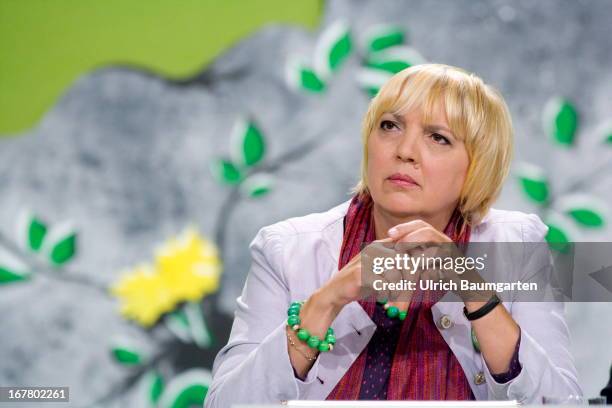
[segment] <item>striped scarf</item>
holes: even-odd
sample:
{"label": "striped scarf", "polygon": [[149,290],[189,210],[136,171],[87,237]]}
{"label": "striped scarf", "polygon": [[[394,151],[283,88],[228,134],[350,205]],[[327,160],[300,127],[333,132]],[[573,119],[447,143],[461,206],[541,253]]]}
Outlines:
{"label": "striped scarf", "polygon": [[[421,291],[417,290],[409,306],[407,317],[403,322],[391,366],[387,392],[387,400],[463,400],[474,399],[469,383],[458,361],[434,324],[431,308],[446,292],[440,291]],[[372,200],[369,194],[354,196],[347,211],[338,268],[341,269],[366,245],[375,240],[374,221],[372,215]],[[328,396],[326,400],[355,400],[359,398],[365,368],[368,347],[365,347],[357,358]],[[468,224],[461,230],[464,220],[459,212],[455,211],[444,231],[455,243],[463,245],[469,242],[470,230]],[[377,304],[373,301],[359,300],[359,303],[372,319]]]}

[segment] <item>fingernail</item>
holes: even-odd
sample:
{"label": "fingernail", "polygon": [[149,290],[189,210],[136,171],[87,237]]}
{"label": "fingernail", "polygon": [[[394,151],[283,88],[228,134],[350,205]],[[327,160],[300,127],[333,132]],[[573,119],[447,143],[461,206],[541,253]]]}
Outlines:
{"label": "fingernail", "polygon": [[392,236],[396,235],[398,233],[398,229],[396,227],[392,227],[392,228],[388,230],[388,234]]}

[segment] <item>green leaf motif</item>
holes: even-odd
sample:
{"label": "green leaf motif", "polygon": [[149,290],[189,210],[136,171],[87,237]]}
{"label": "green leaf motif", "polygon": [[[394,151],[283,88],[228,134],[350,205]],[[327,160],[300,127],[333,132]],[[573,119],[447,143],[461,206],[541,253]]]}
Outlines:
{"label": "green leaf motif", "polygon": [[219,182],[230,185],[237,184],[242,180],[242,175],[240,171],[231,161],[224,159],[218,159],[212,162],[211,161],[210,169],[212,174]]}
{"label": "green leaf motif", "polygon": [[253,199],[254,198],[260,197],[267,194],[270,190],[271,189],[266,186],[260,186],[250,191],[250,195]]}
{"label": "green leaf motif", "polygon": [[191,337],[198,346],[202,348],[209,348],[213,342],[213,338],[211,333],[207,326],[201,307],[197,302],[187,302],[184,307],[184,311],[188,321]]}
{"label": "green leaf motif", "polygon": [[302,89],[315,93],[322,92],[325,88],[325,84],[312,69],[308,68],[302,68],[299,73],[300,79],[300,85]]}
{"label": "green leaf motif", "polygon": [[313,60],[314,69],[318,77],[325,81],[336,71],[339,69],[342,64],[349,56],[353,47],[349,27],[345,22],[339,20],[333,23],[323,31],[318,40],[314,51]]}
{"label": "green leaf motif", "polygon": [[112,349],[112,354],[115,360],[121,364],[126,365],[137,365],[142,363],[143,361],[142,357],[137,351],[122,347],[117,346]]}
{"label": "green leaf motif", "polygon": [[574,193],[560,198],[556,206],[557,210],[565,214],[581,227],[590,229],[601,228],[606,224],[606,218],[608,218],[608,208],[607,204],[596,197],[583,193]]}
{"label": "green leaf motif", "polygon": [[180,339],[184,342],[188,343],[193,341],[190,331],[189,322],[183,307],[173,312],[166,315],[165,319],[165,323],[169,330],[173,333]]}
{"label": "green leaf motif", "polygon": [[561,227],[549,222],[547,225],[549,228],[548,232],[545,238],[549,245],[551,249],[564,253],[568,251],[570,247],[570,242],[567,234]]}
{"label": "green leaf motif", "polygon": [[204,401],[208,392],[209,387],[212,381],[212,375],[208,370],[200,369],[191,369],[176,376],[169,381],[164,390],[158,404],[158,408],[189,408],[195,406],[199,407],[203,406]]}
{"label": "green leaf motif", "polygon": [[173,319],[176,319],[177,323],[181,325],[183,327],[188,327],[189,323],[186,315],[183,309],[178,309],[170,315]]}
{"label": "green leaf motif", "polygon": [[603,144],[608,146],[612,145],[612,120],[607,120],[598,126],[595,131],[597,139]]}
{"label": "green leaf motif", "polygon": [[243,138],[242,147],[243,162],[248,166],[252,166],[256,164],[264,157],[265,151],[265,143],[264,138],[261,132],[253,122],[249,122],[246,132]]}
{"label": "green leaf motif", "polygon": [[568,213],[576,222],[585,227],[590,228],[599,228],[603,227],[605,223],[603,215],[599,214],[596,210],[587,208],[573,208],[568,211]]}
{"label": "green leaf motif", "polygon": [[574,143],[576,132],[578,125],[578,114],[576,108],[568,101],[558,97],[550,100],[547,104],[544,115],[544,122],[545,128],[549,136],[557,143],[564,146],[569,146]]}
{"label": "green leaf motif", "polygon": [[361,88],[367,92],[370,97],[374,97],[378,92],[383,85],[391,78],[392,74],[386,71],[381,70],[377,69],[366,68],[362,68],[358,73],[356,78]]}
{"label": "green leaf motif", "polygon": [[9,268],[0,266],[0,285],[5,284],[23,281],[29,278],[29,274],[25,274],[19,273],[15,271],[10,270]]}
{"label": "green leaf motif", "polygon": [[164,387],[163,377],[159,373],[155,372],[151,372],[150,376],[149,385],[149,399],[153,404],[157,403],[163,391]]}
{"label": "green leaf motif", "polygon": [[415,48],[404,46],[396,46],[371,55],[366,62],[366,66],[375,69],[386,71],[394,74],[412,66],[426,62],[426,60]]}
{"label": "green leaf motif", "polygon": [[367,64],[368,67],[382,70],[390,72],[395,74],[411,66],[408,62],[396,60],[394,61],[369,62]]}
{"label": "green leaf motif", "polygon": [[50,260],[53,264],[57,265],[61,265],[67,262],[73,258],[76,253],[77,235],[76,233],[72,233],[60,239],[53,247],[49,255]]}
{"label": "green leaf motif", "polygon": [[189,408],[195,406],[202,406],[208,391],[208,386],[200,384],[196,384],[185,388],[178,395],[174,402],[171,406],[173,408]]}
{"label": "green leaf motif", "polygon": [[516,173],[517,178],[521,186],[523,193],[532,201],[541,205],[546,203],[549,198],[549,186],[548,179],[544,170],[537,166],[529,163],[522,163],[518,165]]}
{"label": "green leaf motif", "polygon": [[366,86],[365,91],[368,95],[370,98],[374,98],[378,93],[380,89],[381,88],[375,87],[367,87]]}
{"label": "green leaf motif", "polygon": [[350,54],[352,49],[352,43],[350,34],[348,31],[335,43],[330,52],[329,59],[329,65],[332,71],[336,71],[347,58]]}
{"label": "green leaf motif", "polygon": [[28,244],[30,249],[34,251],[39,251],[41,247],[47,232],[47,227],[43,221],[33,216],[30,220],[28,227]]}
{"label": "green leaf motif", "polygon": [[405,43],[405,33],[401,28],[384,26],[385,27],[377,27],[376,32],[372,32],[368,35],[369,39],[367,47],[369,52],[375,52],[398,45]]}
{"label": "green leaf motif", "polygon": [[537,203],[544,203],[548,200],[549,196],[549,190],[547,181],[543,180],[533,179],[524,177],[520,177],[520,180],[523,191],[529,199]]}
{"label": "green leaf motif", "polygon": [[320,93],[325,90],[326,86],[325,83],[315,71],[315,70],[302,61],[301,58],[295,57],[289,59],[286,69],[286,79],[289,85],[293,88],[300,91],[305,91],[313,93]]}
{"label": "green leaf motif", "polygon": [[243,186],[243,192],[248,196],[252,198],[256,198],[261,197],[265,195],[270,192],[273,186],[273,180],[270,176],[263,174],[251,176],[244,184]]}

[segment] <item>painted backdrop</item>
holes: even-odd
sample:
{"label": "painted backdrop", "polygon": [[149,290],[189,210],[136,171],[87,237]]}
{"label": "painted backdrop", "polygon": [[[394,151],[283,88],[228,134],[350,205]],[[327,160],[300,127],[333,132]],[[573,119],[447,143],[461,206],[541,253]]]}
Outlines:
{"label": "painted backdrop", "polygon": [[[240,294],[250,262],[248,245],[261,227],[292,216],[322,211],[348,199],[348,189],[356,182],[361,158],[360,123],[370,98],[392,73],[420,62],[442,62],[472,70],[502,91],[512,111],[516,132],[516,159],[497,207],[538,213],[550,226],[550,240],[611,241],[609,210],[612,187],[612,57],[609,46],[612,3],[605,1],[359,1],[337,0],[323,3],[303,1],[289,7],[262,1],[256,9],[235,1],[226,6],[181,6],[168,2],[93,2],[85,9],[82,2],[0,2],[0,27],[14,39],[0,60],[0,82],[6,90],[0,100],[0,195],[2,204],[0,214],[0,385],[69,385],[72,406],[200,406],[207,390],[213,358],[227,340],[236,297]],[[594,397],[605,384],[612,361],[610,303],[575,303],[567,306],[576,361],[586,393]],[[113,20],[111,7],[128,7]],[[63,21],[59,32],[51,27],[53,21]],[[216,21],[212,32],[205,21]]]}

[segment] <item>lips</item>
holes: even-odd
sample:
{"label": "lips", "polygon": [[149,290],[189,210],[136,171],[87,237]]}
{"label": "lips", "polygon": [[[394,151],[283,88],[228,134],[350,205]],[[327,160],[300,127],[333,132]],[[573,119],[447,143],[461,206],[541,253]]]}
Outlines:
{"label": "lips", "polygon": [[388,177],[387,179],[394,184],[401,186],[408,187],[415,186],[419,186],[419,185],[413,178],[406,174],[400,173],[394,173],[394,174]]}

